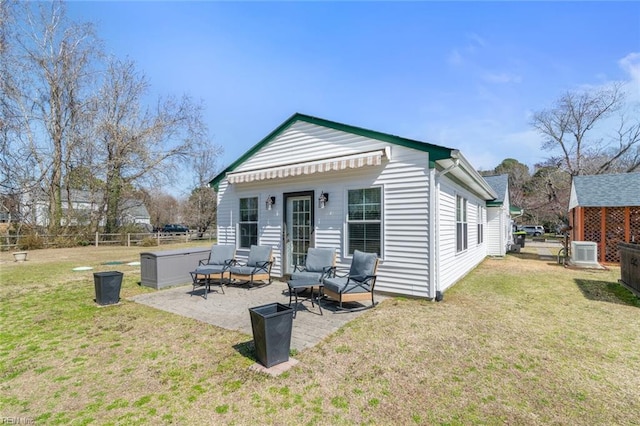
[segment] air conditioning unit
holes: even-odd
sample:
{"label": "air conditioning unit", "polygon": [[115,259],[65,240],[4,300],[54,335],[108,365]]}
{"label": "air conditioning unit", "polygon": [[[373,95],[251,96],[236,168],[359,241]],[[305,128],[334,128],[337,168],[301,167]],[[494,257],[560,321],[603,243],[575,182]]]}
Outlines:
{"label": "air conditioning unit", "polygon": [[598,264],[597,245],[595,242],[577,241],[572,241],[571,249],[570,264],[581,267],[599,268],[602,266]]}

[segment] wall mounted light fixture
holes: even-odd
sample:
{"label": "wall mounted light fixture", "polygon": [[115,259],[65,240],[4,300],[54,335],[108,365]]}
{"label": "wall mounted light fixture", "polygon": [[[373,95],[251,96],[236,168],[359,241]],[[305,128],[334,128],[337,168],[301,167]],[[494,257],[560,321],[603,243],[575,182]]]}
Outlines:
{"label": "wall mounted light fixture", "polygon": [[318,197],[319,207],[321,209],[325,208],[325,207],[329,200],[329,194],[327,193],[321,192],[321,194],[319,198]]}
{"label": "wall mounted light fixture", "polygon": [[272,210],[272,208],[275,204],[276,200],[275,196],[273,196],[269,195],[266,200],[266,209],[268,210]]}

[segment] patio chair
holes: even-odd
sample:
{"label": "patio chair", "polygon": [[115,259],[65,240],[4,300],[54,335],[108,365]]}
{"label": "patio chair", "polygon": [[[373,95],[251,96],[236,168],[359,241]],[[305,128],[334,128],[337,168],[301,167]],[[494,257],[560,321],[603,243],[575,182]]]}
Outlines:
{"label": "patio chair", "polygon": [[336,253],[334,249],[326,248],[309,248],[307,254],[304,265],[294,265],[293,271],[291,275],[291,280],[297,280],[301,279],[310,280],[315,280],[320,284],[324,278],[330,276],[335,269],[336,257]]}
{"label": "patio chair", "polygon": [[236,249],[234,245],[215,245],[214,243],[207,259],[201,259],[198,266],[191,273],[193,284],[193,289],[195,292],[196,287],[205,286],[205,292],[204,297],[207,298],[207,294],[210,290],[211,281],[215,279],[219,280],[220,286],[224,294],[223,281],[228,272],[230,267],[236,264],[235,255]]}
{"label": "patio chair", "polygon": [[[294,296],[296,307],[298,306],[298,294],[306,291],[310,291],[310,299],[313,305],[314,288],[318,286],[318,297],[317,297],[320,314],[322,314],[319,298],[322,293],[323,282],[324,278],[333,276],[335,271],[336,253],[334,249],[324,248],[309,248],[306,257],[304,265],[294,265],[293,271],[290,278],[287,282],[289,289],[289,306],[291,306]],[[294,318],[296,312],[294,310]]]}
{"label": "patio chair", "polygon": [[229,283],[233,280],[243,281],[247,283],[251,286],[258,281],[269,281],[261,286],[270,285],[272,281],[271,275],[271,271],[273,263],[273,251],[271,246],[264,246],[252,245],[249,254],[247,262],[243,265],[238,262],[229,268]]}
{"label": "patio chair", "polygon": [[[371,308],[378,304],[374,300],[374,288],[377,276],[377,269],[379,261],[376,253],[367,253],[355,250],[348,273],[331,277],[324,278],[324,296],[339,302],[339,309],[352,311]],[[371,305],[349,309],[343,308],[343,302],[357,302],[371,299]]]}

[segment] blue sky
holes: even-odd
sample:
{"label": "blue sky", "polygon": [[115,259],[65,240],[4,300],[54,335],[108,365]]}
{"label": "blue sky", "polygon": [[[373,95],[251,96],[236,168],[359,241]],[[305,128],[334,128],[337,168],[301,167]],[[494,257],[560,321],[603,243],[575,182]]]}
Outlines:
{"label": "blue sky", "polygon": [[108,53],[133,59],[150,80],[155,95],[188,94],[206,103],[205,117],[214,141],[225,149],[219,167],[231,163],[297,111],[306,114],[461,150],[474,166],[483,170],[495,168],[504,158],[514,158],[531,166],[548,155],[540,150],[541,138],[530,128],[531,113],[551,106],[565,91],[626,80],[631,96],[640,99],[640,2],[169,2],[151,1],[129,2],[73,2],[68,3],[68,13],[73,19],[93,21]]}

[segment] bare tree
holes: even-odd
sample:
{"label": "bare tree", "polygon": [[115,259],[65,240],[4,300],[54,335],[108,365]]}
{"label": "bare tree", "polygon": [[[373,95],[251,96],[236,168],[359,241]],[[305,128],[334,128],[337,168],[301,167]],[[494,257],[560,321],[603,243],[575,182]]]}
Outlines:
{"label": "bare tree", "polygon": [[540,164],[536,164],[536,169],[526,186],[525,196],[526,200],[525,207],[525,215],[536,223],[545,225],[548,228],[553,228],[557,225],[566,221],[566,215],[568,202],[570,194],[571,180],[571,175],[556,163],[548,162]]}
{"label": "bare tree", "polygon": [[[15,23],[17,2],[0,1],[0,194],[4,200],[19,198],[19,191],[25,175],[23,156],[18,146],[12,142],[20,132],[19,106],[17,102],[18,82],[14,75],[16,60],[14,46],[8,43],[15,38]],[[4,207],[10,211],[12,217],[17,217],[17,203],[3,202]]]}
{"label": "bare tree", "polygon": [[165,224],[177,222],[177,213],[179,209],[179,204],[175,197],[163,191],[163,188],[156,188],[145,192],[144,202],[150,215],[151,223],[154,228],[159,228]]}
{"label": "bare tree", "polygon": [[512,158],[507,158],[500,163],[496,168],[491,171],[482,173],[486,175],[498,175],[507,174],[509,177],[509,193],[510,203],[515,206],[522,207],[526,207],[525,193],[527,185],[531,178],[528,166]]}
{"label": "bare tree", "polygon": [[2,66],[11,80],[11,84],[4,85],[5,102],[9,102],[12,115],[13,131],[8,134],[6,142],[14,157],[9,160],[14,164],[22,166],[24,182],[30,181],[32,188],[39,187],[45,191],[49,207],[49,226],[53,231],[60,226],[63,213],[63,202],[64,177],[71,164],[76,145],[82,140],[80,129],[85,109],[86,94],[93,77],[91,63],[100,53],[100,43],[96,38],[91,24],[77,24],[67,20],[63,3],[59,1],[43,3],[23,3],[21,8],[10,9],[21,15],[13,21],[11,44],[6,43],[7,60]]}
{"label": "bare tree", "polygon": [[[626,117],[622,115],[619,122],[619,126],[615,129],[614,136],[612,136],[612,145],[607,151],[606,158],[602,162],[597,172],[599,174],[613,172],[631,172],[640,169],[640,122],[637,118],[628,125]],[[635,110],[635,117],[639,117],[640,111]]]}
{"label": "bare tree", "polygon": [[217,173],[217,158],[222,154],[222,148],[212,143],[207,143],[203,142],[200,150],[195,153],[192,157],[192,169],[195,174],[196,184],[187,201],[183,209],[183,217],[185,222],[197,229],[200,236],[215,222],[217,214],[217,195],[214,189],[209,187],[208,183]]}
{"label": "bare tree", "polygon": [[173,172],[178,161],[186,159],[200,141],[206,139],[207,130],[202,120],[202,108],[188,97],[160,99],[153,108],[145,106],[144,101],[149,89],[149,84],[144,76],[137,71],[132,61],[112,59],[107,69],[103,86],[94,102],[96,114],[95,121],[94,167],[100,172],[105,184],[105,195],[106,215],[105,232],[111,232],[116,229],[121,206],[121,200],[127,187],[140,187],[161,181],[169,181],[177,174]]}
{"label": "bare tree", "polygon": [[566,220],[566,208],[570,190],[570,176],[557,162],[551,161],[535,165],[535,172],[530,175],[528,166],[510,158],[504,160],[492,171],[481,173],[484,175],[509,174],[509,193],[511,205],[521,207],[525,213],[519,221],[526,223],[540,224],[552,229],[557,225]]}
{"label": "bare tree", "polygon": [[[621,84],[616,83],[606,88],[594,91],[568,92],[559,99],[554,107],[533,114],[532,126],[540,132],[544,139],[542,147],[552,154],[548,161],[561,165],[571,175],[610,173],[614,171],[632,171],[640,167],[640,122],[637,115],[631,120],[627,120],[623,112],[627,102]],[[612,136],[609,128],[616,113],[618,113],[619,125]]]}
{"label": "bare tree", "polygon": [[[94,34],[92,25],[70,22],[66,17],[63,2],[28,3],[0,0],[0,55],[1,59],[0,104],[0,181],[1,195],[13,194],[18,190],[31,195],[31,205],[47,205],[50,231],[56,231],[64,221],[63,213],[74,216],[71,194],[75,190],[89,191],[94,199],[100,194],[102,201],[95,211],[99,215],[91,218],[95,228],[106,215],[105,232],[113,232],[118,226],[124,199],[145,189],[175,183],[177,166],[188,160],[208,139],[208,130],[203,123],[201,105],[186,96],[160,98],[153,104],[148,104],[149,82],[136,69],[132,61],[112,59],[104,69],[101,44]],[[215,155],[213,148],[208,151]]]}

